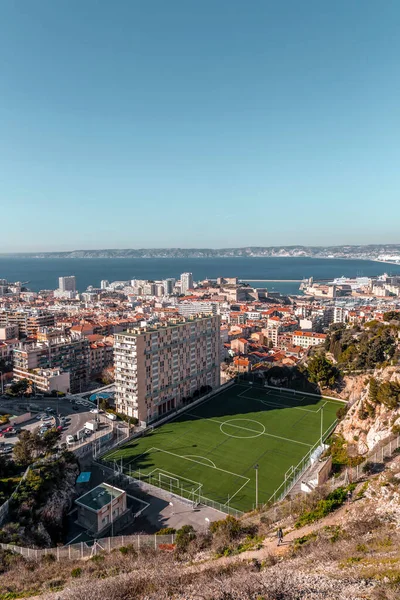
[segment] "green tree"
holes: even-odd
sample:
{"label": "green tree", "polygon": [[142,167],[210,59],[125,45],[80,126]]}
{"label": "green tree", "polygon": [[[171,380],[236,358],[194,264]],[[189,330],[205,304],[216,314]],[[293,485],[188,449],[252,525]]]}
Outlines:
{"label": "green tree", "polygon": [[320,385],[323,387],[333,387],[338,379],[339,373],[335,366],[327,359],[325,353],[317,353],[308,361],[307,369],[310,381]]}
{"label": "green tree", "polygon": [[12,384],[10,388],[12,394],[15,395],[20,395],[26,393],[30,385],[28,379],[23,379],[12,383]]}
{"label": "green tree", "polygon": [[388,322],[393,321],[400,321],[400,311],[388,311],[383,314],[383,317],[384,321]]}
{"label": "green tree", "polygon": [[41,447],[44,451],[49,452],[54,451],[61,437],[61,433],[54,428],[47,431],[43,436],[41,443]]}
{"label": "green tree", "polygon": [[368,399],[372,404],[376,404],[378,402],[378,398],[379,386],[378,381],[373,377],[371,377],[369,381],[369,388]]}
{"label": "green tree", "polygon": [[25,467],[32,463],[34,459],[33,450],[32,440],[32,436],[31,432],[27,430],[23,430],[19,435],[19,439],[14,446],[14,455],[16,462]]}

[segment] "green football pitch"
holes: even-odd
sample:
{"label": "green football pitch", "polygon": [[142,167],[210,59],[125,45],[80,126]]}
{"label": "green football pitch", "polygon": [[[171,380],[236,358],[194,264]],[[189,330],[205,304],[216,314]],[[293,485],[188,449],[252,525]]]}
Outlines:
{"label": "green football pitch", "polygon": [[322,429],[324,439],[336,420],[336,412],[343,403],[321,397],[306,396],[300,392],[282,391],[243,384],[236,384],[195,406],[189,406],[184,413],[103,457],[108,462],[122,468],[124,473],[195,501],[200,501],[202,497],[222,505],[222,510],[235,509],[242,511],[251,510],[256,504],[256,465],[258,465],[258,504],[267,502],[295,467],[309,456],[320,440]]}

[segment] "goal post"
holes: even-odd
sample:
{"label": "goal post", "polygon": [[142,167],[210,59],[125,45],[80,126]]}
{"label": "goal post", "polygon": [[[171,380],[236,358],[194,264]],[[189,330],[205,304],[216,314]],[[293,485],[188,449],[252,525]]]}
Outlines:
{"label": "goal post", "polygon": [[179,478],[175,477],[172,476],[160,471],[158,475],[159,475],[159,487],[163,487],[162,483],[166,483],[169,487],[170,491],[172,488],[179,489],[180,485]]}

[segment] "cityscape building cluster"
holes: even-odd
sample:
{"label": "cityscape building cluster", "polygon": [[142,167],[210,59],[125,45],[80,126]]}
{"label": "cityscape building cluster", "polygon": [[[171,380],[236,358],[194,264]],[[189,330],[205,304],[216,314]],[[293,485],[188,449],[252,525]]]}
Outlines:
{"label": "cityscape building cluster", "polygon": [[304,293],[289,297],[244,283],[232,276],[194,282],[192,273],[183,273],[179,279],[113,281],[102,280],[99,287],[90,286],[80,293],[74,275],[60,277],[58,289],[32,292],[23,283],[0,280],[0,377],[3,389],[13,381],[27,380],[32,389],[45,392],[80,393],[114,381],[116,410],[144,422],[150,422],[219,386],[240,373],[262,372],[274,365],[296,366],[312,348],[324,344],[329,326],[335,323],[360,324],[373,319],[383,320],[385,311],[400,309],[400,278],[384,275],[374,279],[362,278],[317,282],[309,279],[301,285]]}

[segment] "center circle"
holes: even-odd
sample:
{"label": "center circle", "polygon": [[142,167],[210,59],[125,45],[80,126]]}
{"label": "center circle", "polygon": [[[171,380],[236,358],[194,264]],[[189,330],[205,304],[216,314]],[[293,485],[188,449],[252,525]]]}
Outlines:
{"label": "center circle", "polygon": [[241,439],[249,439],[259,437],[265,433],[265,427],[259,422],[254,420],[248,419],[235,418],[223,422],[220,426],[221,432],[230,437]]}

